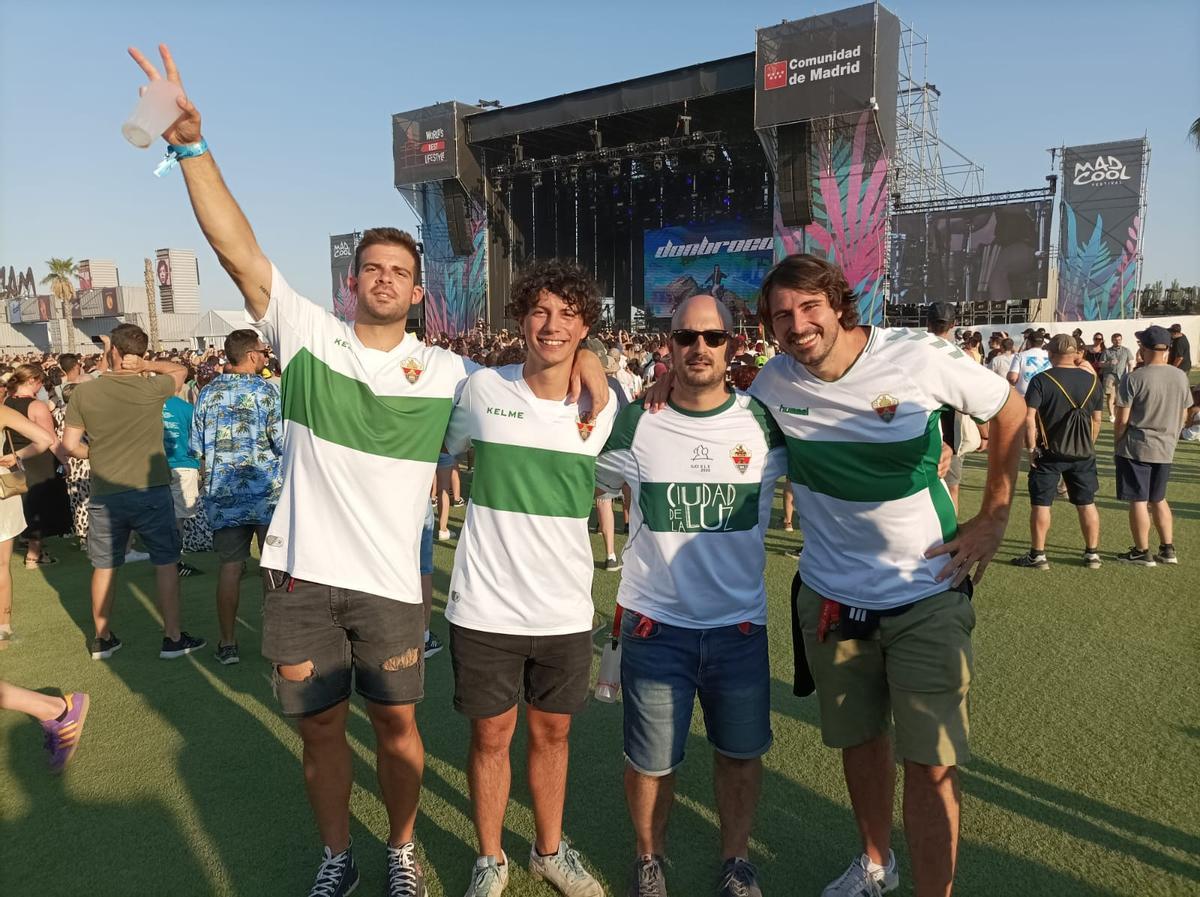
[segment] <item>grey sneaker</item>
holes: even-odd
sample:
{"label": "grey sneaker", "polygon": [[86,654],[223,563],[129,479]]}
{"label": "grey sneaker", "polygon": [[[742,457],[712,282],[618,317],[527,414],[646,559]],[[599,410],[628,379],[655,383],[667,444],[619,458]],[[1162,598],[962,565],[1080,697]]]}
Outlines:
{"label": "grey sneaker", "polygon": [[604,891],[599,882],[584,868],[579,853],[568,845],[567,839],[563,838],[556,853],[545,857],[538,854],[535,845],[531,849],[529,868],[531,876],[536,880],[545,880],[566,897],[604,897]]}
{"label": "grey sneaker", "polygon": [[1160,544],[1159,551],[1154,555],[1154,559],[1157,563],[1174,565],[1178,564],[1178,561],[1175,548],[1173,544],[1167,545]]}
{"label": "grey sneaker", "polygon": [[894,854],[889,850],[889,861],[886,868],[876,871],[869,870],[868,866],[870,861],[866,854],[861,855],[853,861],[844,873],[828,885],[822,892],[821,897],[877,897],[898,888],[899,880]]}
{"label": "grey sneaker", "polygon": [[1024,568],[1029,568],[1041,570],[1048,570],[1050,567],[1047,557],[1044,552],[1033,552],[1032,550],[1009,560],[1012,566]]}
{"label": "grey sneaker", "polygon": [[415,858],[415,843],[410,841],[399,847],[388,846],[386,850],[387,864],[387,874],[386,897],[428,897],[421,867]]}
{"label": "grey sneaker", "polygon": [[500,897],[508,882],[509,870],[506,855],[503,862],[498,862],[494,856],[478,857],[473,870],[471,882],[464,897]]}
{"label": "grey sneaker", "polygon": [[622,563],[616,556],[612,556],[606,559],[604,570],[607,572],[614,572],[619,571],[622,567]]}
{"label": "grey sneaker", "polygon": [[1103,565],[1098,551],[1091,549],[1085,549],[1083,553],[1083,559],[1086,566],[1090,569],[1098,569]]}
{"label": "grey sneaker", "polygon": [[443,643],[434,635],[431,632],[424,642],[424,656],[427,660],[443,650]]}
{"label": "grey sneaker", "polygon": [[731,858],[723,863],[721,873],[719,897],[762,897],[762,892],[757,881],[757,870],[748,860],[741,858]]}
{"label": "grey sneaker", "polygon": [[663,868],[664,858],[659,855],[643,855],[635,861],[633,879],[627,892],[627,897],[667,897],[667,893]]}
{"label": "grey sneaker", "polygon": [[230,644],[228,645],[219,645],[215,653],[216,658],[219,663],[223,665],[239,664],[240,660],[239,649],[237,644]]}

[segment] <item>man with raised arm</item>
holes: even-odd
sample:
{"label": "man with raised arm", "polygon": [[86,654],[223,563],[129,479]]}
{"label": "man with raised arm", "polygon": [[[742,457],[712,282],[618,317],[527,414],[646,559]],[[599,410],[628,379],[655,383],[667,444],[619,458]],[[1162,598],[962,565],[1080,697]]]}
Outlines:
{"label": "man with raised arm", "polygon": [[[309,897],[344,897],[360,881],[350,844],[348,809],[353,767],[345,730],[352,685],[362,696],[375,733],[379,790],[388,813],[387,888],[388,897],[425,897],[424,875],[415,857],[414,829],[425,757],[413,707],[423,696],[423,612],[419,573],[419,546],[429,488],[453,403],[472,363],[443,349],[426,346],[405,328],[409,307],[423,298],[420,251],[410,234],[389,227],[366,230],[357,249],[349,285],[357,295],[356,321],[346,324],[293,291],[259,247],[250,226],[227,187],[202,135],[200,114],[186,96],[179,97],[180,117],[162,134],[179,160],[197,221],[221,263],[243,294],[247,309],[267,337],[282,365],[283,489],[263,550],[264,588],[263,654],[273,663],[275,689],[284,714],[299,719],[306,787],[325,851]],[[572,376],[572,396],[583,378],[597,414],[609,395],[599,362],[581,352]],[[179,85],[179,73],[165,44],[160,46],[166,78]],[[162,77],[144,55],[132,47],[129,53],[152,81]]]}

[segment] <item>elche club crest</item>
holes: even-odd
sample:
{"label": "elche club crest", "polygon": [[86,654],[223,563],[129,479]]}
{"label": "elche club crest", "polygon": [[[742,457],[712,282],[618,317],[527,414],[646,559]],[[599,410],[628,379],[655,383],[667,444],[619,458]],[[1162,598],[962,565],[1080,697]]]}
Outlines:
{"label": "elche club crest", "polygon": [[752,456],[751,452],[743,445],[739,443],[730,452],[731,460],[738,471],[743,474],[746,472],[751,462]]}
{"label": "elche club crest", "polygon": [[585,420],[582,415],[577,415],[576,424],[578,433],[582,441],[586,441],[590,436],[595,428],[595,424],[594,420]]}
{"label": "elche club crest", "polygon": [[884,423],[889,423],[894,419],[898,406],[898,400],[889,394],[883,393],[877,397],[871,402],[871,406]]}
{"label": "elche club crest", "polygon": [[411,357],[403,362],[402,369],[405,376],[410,384],[416,384],[425,369],[421,365],[415,358]]}

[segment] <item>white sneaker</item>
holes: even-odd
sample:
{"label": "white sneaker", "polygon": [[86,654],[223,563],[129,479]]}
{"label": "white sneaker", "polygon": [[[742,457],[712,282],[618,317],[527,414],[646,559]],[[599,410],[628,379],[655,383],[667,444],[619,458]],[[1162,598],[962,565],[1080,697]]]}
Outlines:
{"label": "white sneaker", "polygon": [[557,853],[544,857],[537,853],[536,844],[531,848],[529,871],[534,880],[545,880],[566,897],[605,897],[602,886],[583,866],[579,853],[568,845],[567,840],[562,838]]}
{"label": "white sneaker", "polygon": [[898,887],[899,879],[894,854],[889,850],[889,861],[886,868],[869,869],[870,861],[865,853],[853,861],[844,873],[828,885],[822,892],[821,897],[878,897]]}
{"label": "white sneaker", "polygon": [[446,530],[439,530],[437,533],[437,541],[447,541],[451,539],[451,533],[448,529]]}
{"label": "white sneaker", "polygon": [[503,863],[499,863],[494,856],[478,857],[473,870],[471,882],[464,897],[500,897],[508,882],[509,875],[507,857]]}

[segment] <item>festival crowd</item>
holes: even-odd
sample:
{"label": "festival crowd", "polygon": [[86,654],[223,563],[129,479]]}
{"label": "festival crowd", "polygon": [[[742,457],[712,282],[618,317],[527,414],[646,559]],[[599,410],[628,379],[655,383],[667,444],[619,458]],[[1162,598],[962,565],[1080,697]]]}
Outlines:
{"label": "festival crowd", "polygon": [[[1021,454],[1028,454],[1031,545],[1013,564],[1046,570],[1051,503],[1062,489],[1079,514],[1085,567],[1100,567],[1096,441],[1106,407],[1114,430],[1118,499],[1129,504],[1133,545],[1118,560],[1146,567],[1177,563],[1166,494],[1176,442],[1200,429],[1200,407],[1186,384],[1191,355],[1183,335],[1153,325],[1137,334],[1137,347],[1029,330],[1017,337],[955,331],[955,307],[935,302],[924,330],[860,325],[857,298],[837,265],[807,254],[782,259],[761,284],[761,335],[737,335],[727,306],[708,294],[685,299],[662,335],[600,331],[600,289],[573,259],[538,260],[513,282],[509,309],[517,330],[422,338],[405,330],[409,307],[422,299],[420,251],[410,234],[388,227],[365,231],[353,257],[356,321],[345,322],[296,293],[263,252],[203,141],[197,108],[181,97],[179,118],[168,130],[201,229],[243,295],[254,327],[231,332],[220,351],[149,353],[148,336],[134,324],[120,324],[94,353],[5,358],[4,455],[0,461],[0,638],[12,634],[10,556],[20,537],[29,569],[55,564],[46,538],[74,534],[92,561],[93,660],[105,660],[124,646],[114,629],[117,572],[126,562],[150,562],[165,627],[159,657],[169,661],[204,649],[208,641],[182,628],[179,578],[209,573],[183,561],[183,550],[216,552],[217,663],[240,662],[235,624],[244,567],[257,541],[263,581],[262,646],[282,713],[295,720],[303,745],[303,778],[323,848],[309,897],[343,897],[360,883],[349,823],[352,764],[345,731],[352,692],[362,697],[375,734],[378,779],[390,827],[383,863],[390,897],[425,897],[414,838],[425,757],[414,706],[423,698],[426,661],[445,647],[430,632],[434,540],[456,543],[446,606],[455,707],[469,727],[468,781],[478,850],[466,897],[500,897],[510,877],[503,836],[511,778],[510,753],[522,702],[535,833],[527,868],[567,897],[599,897],[604,890],[563,830],[571,724],[590,696],[595,618],[589,520],[594,509],[606,550],[601,569],[620,574],[612,642],[620,648],[625,796],[634,836],[628,895],[665,897],[668,822],[696,698],[714,754],[714,799],[720,826],[719,895],[762,897],[749,845],[772,733],[764,543],[779,478],[787,479],[784,528],[797,518],[804,540],[790,594],[796,695],[816,694],[823,743],[839,751],[861,843],[822,897],[861,897],[895,890],[902,874],[891,847],[896,769],[903,770],[903,817],[916,895],[951,893],[959,835],[959,764],[968,759],[968,695],[973,674],[974,593],[1006,530]],[[53,769],[63,769],[78,746],[90,700],[83,691],[56,698],[0,681],[0,705],[41,720]],[[987,473],[978,514],[960,521],[957,493],[965,457],[978,451]],[[623,503],[624,551],[616,555],[614,500]],[[466,506],[461,531],[449,532],[452,506]],[[152,81],[161,74],[140,52],[130,51]],[[165,77],[179,77],[164,47]]]}

